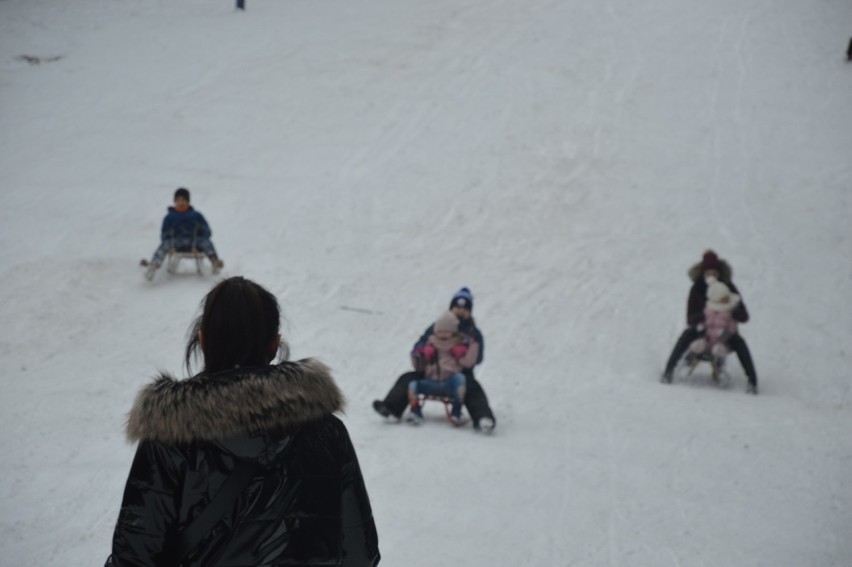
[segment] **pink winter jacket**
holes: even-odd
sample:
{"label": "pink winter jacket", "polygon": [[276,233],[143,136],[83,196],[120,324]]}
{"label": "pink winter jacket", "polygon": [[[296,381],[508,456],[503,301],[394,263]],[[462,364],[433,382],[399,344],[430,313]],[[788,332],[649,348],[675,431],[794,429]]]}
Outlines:
{"label": "pink winter jacket", "polygon": [[733,317],[731,311],[714,311],[706,307],[704,312],[706,331],[706,338],[708,345],[708,349],[717,344],[725,344],[729,336],[737,333],[738,329],[737,322]]}
{"label": "pink winter jacket", "polygon": [[[474,366],[477,360],[479,351],[479,344],[474,340],[458,334],[447,340],[441,340],[432,334],[428,339],[428,343],[434,346],[437,351],[437,360],[427,362],[420,357],[412,356],[412,360],[415,370],[421,371],[427,379],[439,381],[447,380],[452,375]],[[468,348],[464,356],[458,359],[454,358],[450,351],[453,346],[467,344]]]}

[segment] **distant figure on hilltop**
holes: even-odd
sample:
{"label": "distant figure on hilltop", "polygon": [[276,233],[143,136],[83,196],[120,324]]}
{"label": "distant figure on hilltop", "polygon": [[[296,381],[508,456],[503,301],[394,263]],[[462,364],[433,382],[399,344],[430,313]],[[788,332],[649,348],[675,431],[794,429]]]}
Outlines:
{"label": "distant figure on hilltop", "polygon": [[217,257],[217,253],[210,239],[212,232],[204,216],[190,205],[190,194],[188,189],[181,187],[176,190],[174,196],[174,206],[168,207],[168,212],[163,221],[161,231],[161,243],[150,261],[142,260],[142,265],[147,267],[145,276],[149,281],[153,279],[157,270],[162,264],[167,254],[182,252],[202,253],[208,257],[213,267],[213,273],[218,273],[224,265],[223,261]]}

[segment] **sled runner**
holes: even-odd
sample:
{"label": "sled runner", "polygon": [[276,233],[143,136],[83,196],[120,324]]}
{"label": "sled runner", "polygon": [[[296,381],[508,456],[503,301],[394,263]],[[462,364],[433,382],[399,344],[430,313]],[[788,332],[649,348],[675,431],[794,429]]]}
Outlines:
{"label": "sled runner", "polygon": [[166,270],[169,274],[176,274],[178,267],[182,260],[194,260],[197,274],[202,275],[203,273],[202,269],[203,261],[205,257],[204,254],[196,250],[189,251],[175,251],[168,254],[165,262]]}
{"label": "sled runner", "polygon": [[[203,260],[210,254],[198,249],[204,247],[203,243],[196,244],[198,240],[198,235],[201,225],[196,224],[191,242],[183,241],[175,237],[174,230],[170,231],[170,236],[168,242],[169,247],[162,262],[166,267],[168,273],[174,275],[179,273],[178,268],[182,260],[190,260],[195,262],[196,272],[199,276],[203,275]],[[156,262],[156,254],[155,259],[151,261],[144,259],[140,260],[140,265],[147,268],[145,277],[150,281],[154,278],[155,273],[159,266]],[[223,264],[215,256],[211,258],[213,276],[218,274]]]}
{"label": "sled runner", "polygon": [[[418,394],[417,398],[421,413],[426,401],[435,401],[443,403],[446,417],[450,424],[456,427],[460,427],[466,424],[469,420],[467,416],[462,415],[461,420],[457,422],[453,421],[452,414],[452,407],[453,401],[452,397]],[[415,416],[412,411],[406,420],[416,425],[421,423],[423,419],[422,415]]]}
{"label": "sled runner", "polygon": [[698,354],[691,352],[687,352],[681,362],[681,366],[686,368],[686,378],[691,377],[696,368],[703,362],[709,363],[711,367],[711,378],[714,384],[720,387],[726,387],[730,385],[731,378],[725,368],[724,362],[724,358],[716,357],[709,352]]}
{"label": "sled runner", "polygon": [[[167,253],[164,263],[168,273],[173,275],[178,273],[178,268],[182,260],[187,260],[194,261],[197,275],[203,275],[203,262],[206,257],[203,252],[190,250],[188,251],[171,251]],[[146,259],[140,260],[140,266],[145,267],[150,267],[150,262]],[[211,273],[215,275],[219,272],[218,267],[214,265]]]}
{"label": "sled runner", "polygon": [[427,396],[422,394],[417,397],[419,397],[421,408],[425,403],[425,401],[429,400],[442,402],[444,405],[445,413],[448,420],[451,420],[452,398],[448,397],[436,396]]}

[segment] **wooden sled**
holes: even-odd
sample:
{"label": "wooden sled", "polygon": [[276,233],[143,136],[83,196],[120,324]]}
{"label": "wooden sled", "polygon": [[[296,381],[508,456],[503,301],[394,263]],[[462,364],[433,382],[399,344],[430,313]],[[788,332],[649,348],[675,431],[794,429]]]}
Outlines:
{"label": "wooden sled", "polygon": [[[446,417],[449,423],[455,426],[457,425],[452,421],[452,407],[453,401],[452,397],[418,394],[418,401],[422,411],[426,401],[433,401],[443,403]],[[461,421],[458,425],[459,427],[464,425],[468,422],[468,418],[462,413]]]}
{"label": "wooden sled", "polygon": [[730,377],[723,365],[717,364],[717,358],[707,351],[700,354],[688,353],[684,358],[683,362],[687,369],[686,377],[690,377],[698,366],[703,362],[711,364],[711,377],[714,383],[721,387],[725,387],[730,384]]}
{"label": "wooden sled", "polygon": [[196,271],[198,275],[203,275],[203,261],[206,256],[198,250],[193,250],[189,251],[174,251],[168,253],[164,263],[165,263],[166,271],[170,274],[176,274],[181,261],[186,260],[194,261],[195,263]]}
{"label": "wooden sled", "polygon": [[[187,260],[194,261],[197,274],[200,276],[204,274],[203,265],[206,255],[198,250],[190,250],[188,251],[169,251],[164,259],[164,263],[167,273],[174,275],[178,274],[178,267],[183,260]],[[139,264],[144,267],[150,266],[150,262],[146,259],[142,259]],[[214,276],[221,270],[214,264],[211,271]]]}

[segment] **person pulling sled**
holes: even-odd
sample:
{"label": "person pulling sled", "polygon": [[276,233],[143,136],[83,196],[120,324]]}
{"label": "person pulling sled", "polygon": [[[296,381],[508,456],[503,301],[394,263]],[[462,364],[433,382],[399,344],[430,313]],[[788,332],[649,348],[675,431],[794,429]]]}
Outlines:
{"label": "person pulling sled", "polygon": [[169,207],[161,227],[161,243],[150,260],[142,260],[141,265],[147,267],[145,278],[151,281],[162,264],[169,258],[169,272],[174,271],[180,259],[187,257],[195,259],[200,274],[201,272],[201,262],[204,256],[210,259],[213,274],[217,274],[225,264],[218,256],[215,247],[210,239],[212,232],[204,216],[190,205],[190,194],[188,189],[181,187],[174,192],[174,206]]}

